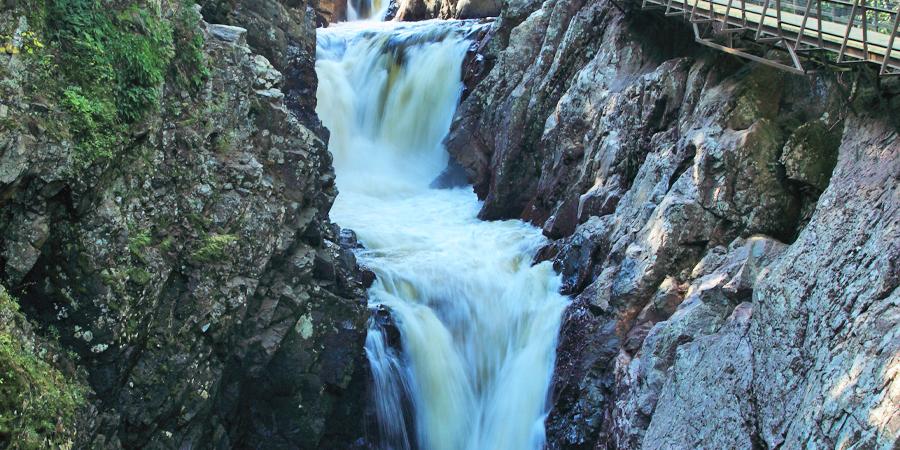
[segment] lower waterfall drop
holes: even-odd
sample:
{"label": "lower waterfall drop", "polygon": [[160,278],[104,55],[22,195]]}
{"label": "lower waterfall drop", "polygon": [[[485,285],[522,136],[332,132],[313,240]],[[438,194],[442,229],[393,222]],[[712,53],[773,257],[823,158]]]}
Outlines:
{"label": "lower waterfall drop", "polygon": [[317,112],[331,133],[329,148],[334,157],[339,194],[331,214],[337,223],[356,232],[365,249],[358,251],[360,262],[378,275],[369,292],[373,315],[365,348],[372,367],[381,449],[511,450],[540,449],[544,443],[544,422],[561,316],[569,301],[559,293],[561,279],[547,262],[531,265],[533,255],[546,241],[537,228],[516,220],[485,222],[476,218],[480,205],[471,187],[436,188],[431,185],[447,166],[448,156],[442,144],[462,92],[461,66],[476,23],[461,21],[431,21],[414,23],[359,22],[340,24],[319,30],[316,68],[319,79]]}

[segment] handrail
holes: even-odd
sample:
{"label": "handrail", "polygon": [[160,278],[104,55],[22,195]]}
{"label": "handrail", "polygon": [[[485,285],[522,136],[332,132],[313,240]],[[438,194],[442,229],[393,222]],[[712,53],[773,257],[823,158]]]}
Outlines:
{"label": "handrail", "polygon": [[[900,20],[900,0],[643,0],[642,8],[664,8],[666,16],[685,16],[693,25],[697,42],[741,56],[801,73],[808,72],[802,65],[801,56],[806,60],[811,52],[821,51],[832,54],[832,63],[847,64],[865,62],[878,64],[882,75],[900,75],[900,41],[897,37]],[[771,45],[787,51],[792,61],[790,65],[734,47],[734,39],[742,37],[759,43]],[[704,37],[711,33],[713,37]]]}

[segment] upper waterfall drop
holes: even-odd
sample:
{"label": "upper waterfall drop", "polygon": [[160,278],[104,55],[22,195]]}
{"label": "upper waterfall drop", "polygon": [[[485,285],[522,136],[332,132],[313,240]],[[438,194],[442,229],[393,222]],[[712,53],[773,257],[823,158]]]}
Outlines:
{"label": "upper waterfall drop", "polygon": [[390,6],[391,0],[347,0],[347,20],[351,21],[370,20],[383,20]]}
{"label": "upper waterfall drop", "polygon": [[[316,67],[319,78],[318,113],[326,125],[331,124],[331,149],[338,172],[364,172],[369,176],[384,176],[379,181],[392,186],[400,182],[425,186],[446,167],[448,157],[440,143],[447,132],[461,92],[460,65],[468,43],[452,29],[435,28],[429,30],[427,25],[401,26],[391,23],[364,24],[346,23],[328,29],[328,33],[320,32]],[[396,171],[400,166],[404,169],[402,174]]]}
{"label": "upper waterfall drop", "polygon": [[329,148],[334,156],[339,194],[331,214],[340,225],[355,230],[366,248],[358,253],[361,263],[373,269],[378,276],[370,291],[370,306],[388,310],[399,332],[399,343],[375,320],[370,326],[366,349],[372,366],[380,445],[389,449],[504,450],[540,449],[544,442],[544,420],[560,319],[568,300],[559,294],[560,280],[548,262],[531,266],[533,255],[546,241],[538,229],[519,221],[482,222],[476,218],[480,205],[471,188],[433,189],[430,184],[447,166],[448,156],[442,144],[462,92],[461,65],[470,42],[467,37],[478,24],[472,22],[432,21],[413,23],[346,23],[319,30],[316,68],[319,78],[317,113],[331,132]]}

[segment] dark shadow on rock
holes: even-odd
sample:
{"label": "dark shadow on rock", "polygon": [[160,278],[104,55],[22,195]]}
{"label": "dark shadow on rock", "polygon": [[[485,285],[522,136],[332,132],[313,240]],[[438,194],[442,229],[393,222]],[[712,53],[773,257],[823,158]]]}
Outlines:
{"label": "dark shadow on rock", "polygon": [[440,189],[449,189],[469,186],[469,181],[465,170],[455,159],[451,157],[446,168],[430,185],[431,188]]}

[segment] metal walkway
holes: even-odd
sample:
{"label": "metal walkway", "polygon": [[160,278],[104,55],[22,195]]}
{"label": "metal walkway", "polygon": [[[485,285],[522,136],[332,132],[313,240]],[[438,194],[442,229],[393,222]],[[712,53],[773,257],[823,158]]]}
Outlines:
{"label": "metal walkway", "polygon": [[[809,72],[808,62],[812,60],[829,65],[842,65],[858,63],[878,64],[880,75],[900,75],[900,38],[897,33],[900,22],[900,0],[642,0],[642,9],[663,9],[666,16],[679,16],[691,21],[697,42],[736,55],[793,72],[803,74]],[[785,51],[781,58],[770,50],[773,46]]]}

